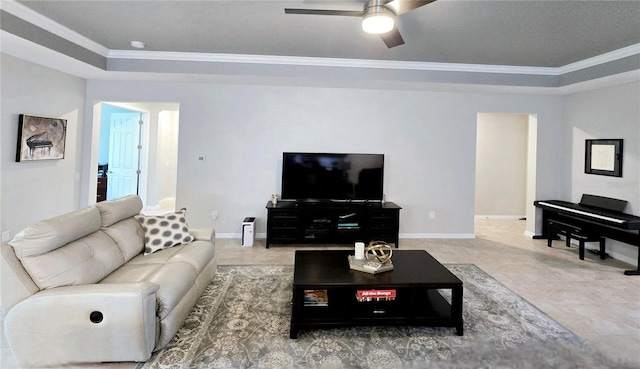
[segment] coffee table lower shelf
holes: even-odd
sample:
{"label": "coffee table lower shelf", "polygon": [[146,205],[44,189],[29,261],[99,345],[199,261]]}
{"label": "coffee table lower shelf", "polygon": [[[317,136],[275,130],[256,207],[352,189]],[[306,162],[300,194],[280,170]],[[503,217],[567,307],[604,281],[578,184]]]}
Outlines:
{"label": "coffee table lower shelf", "polygon": [[458,335],[462,336],[464,332],[462,314],[462,285],[443,289],[451,289],[451,304],[436,289],[420,287],[402,288],[394,288],[397,297],[392,301],[358,301],[356,298],[357,288],[324,288],[327,292],[328,301],[326,306],[304,306],[304,293],[308,288],[294,287],[292,313],[290,332],[290,338],[297,338],[299,330],[354,326],[397,326],[401,325],[454,327]]}

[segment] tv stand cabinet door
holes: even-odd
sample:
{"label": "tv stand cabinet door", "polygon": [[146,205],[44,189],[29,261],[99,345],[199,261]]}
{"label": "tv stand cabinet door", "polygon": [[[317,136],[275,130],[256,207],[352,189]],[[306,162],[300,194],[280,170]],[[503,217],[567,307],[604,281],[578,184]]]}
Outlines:
{"label": "tv stand cabinet door", "polygon": [[269,248],[271,243],[280,243],[287,244],[300,242],[300,215],[298,209],[288,208],[281,209],[277,208],[267,208],[267,231],[266,248]]}
{"label": "tv stand cabinet door", "polygon": [[399,246],[399,208],[393,208],[389,209],[370,209],[368,219],[368,237],[370,241],[383,241],[394,245],[397,249]]}

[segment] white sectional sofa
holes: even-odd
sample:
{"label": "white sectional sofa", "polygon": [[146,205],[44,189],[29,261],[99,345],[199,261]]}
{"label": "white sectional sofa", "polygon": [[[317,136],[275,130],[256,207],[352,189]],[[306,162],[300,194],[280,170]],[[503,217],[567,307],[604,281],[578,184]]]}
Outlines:
{"label": "white sectional sofa", "polygon": [[153,352],[165,346],[178,330],[198,298],[210,282],[216,270],[214,231],[189,229],[190,242],[170,247],[145,255],[145,230],[139,217],[143,202],[136,196],[129,196],[116,200],[101,203],[37,223],[23,230],[7,244],[2,244],[1,274],[2,284],[1,294],[6,338],[18,363],[24,367],[57,366],[68,363],[146,361]]}

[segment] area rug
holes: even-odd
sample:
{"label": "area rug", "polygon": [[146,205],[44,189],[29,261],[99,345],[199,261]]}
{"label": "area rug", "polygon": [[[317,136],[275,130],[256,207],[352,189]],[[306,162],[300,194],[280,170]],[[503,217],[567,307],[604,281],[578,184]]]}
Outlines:
{"label": "area rug", "polygon": [[[220,266],[214,278],[176,335],[166,348],[153,354],[147,362],[139,364],[137,369],[159,368],[446,368],[632,368],[627,364],[609,359],[581,342],[577,336],[498,282],[475,265],[445,265],[464,282],[463,314],[465,323],[464,336],[457,336],[454,328],[404,327],[360,327],[323,329],[300,331],[297,339],[289,339],[293,266]],[[448,299],[447,289],[439,292]]]}

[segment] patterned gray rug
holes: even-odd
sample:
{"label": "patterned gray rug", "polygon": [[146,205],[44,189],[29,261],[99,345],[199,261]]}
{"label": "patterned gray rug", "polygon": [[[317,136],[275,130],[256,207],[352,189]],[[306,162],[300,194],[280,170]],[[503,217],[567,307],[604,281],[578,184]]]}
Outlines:
{"label": "patterned gray rug", "polygon": [[293,271],[293,266],[220,266],[214,279],[168,347],[156,353],[145,363],[139,364],[138,369],[158,368],[445,368],[632,368],[632,366],[610,359],[581,343],[580,339],[551,318],[505,287],[474,265],[447,265],[464,283],[464,308],[465,336],[457,336],[453,328],[403,327],[366,327],[325,329],[301,331],[297,339],[289,339],[290,307]]}

